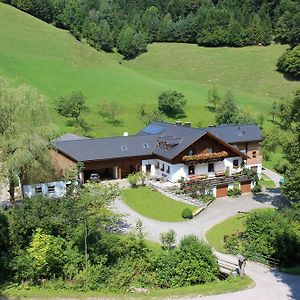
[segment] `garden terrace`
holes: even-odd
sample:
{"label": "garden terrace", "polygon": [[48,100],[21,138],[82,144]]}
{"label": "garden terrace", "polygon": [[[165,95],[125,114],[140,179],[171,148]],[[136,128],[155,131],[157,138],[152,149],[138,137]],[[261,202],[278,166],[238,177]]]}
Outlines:
{"label": "garden terrace", "polygon": [[195,163],[199,162],[203,163],[208,162],[220,161],[229,156],[227,151],[220,151],[222,152],[211,153],[192,155],[187,155],[182,158],[183,162],[187,164],[191,163]]}

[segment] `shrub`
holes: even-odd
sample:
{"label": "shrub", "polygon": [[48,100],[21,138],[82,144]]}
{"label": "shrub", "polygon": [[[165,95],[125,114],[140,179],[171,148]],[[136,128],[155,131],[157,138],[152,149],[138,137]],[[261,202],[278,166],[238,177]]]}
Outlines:
{"label": "shrub", "polygon": [[158,107],[161,112],[170,117],[175,117],[179,115],[184,113],[183,111],[183,107],[185,106],[187,101],[186,101],[185,97],[182,93],[175,91],[168,90],[161,93],[158,98]]}
{"label": "shrub", "polygon": [[183,209],[182,213],[182,217],[185,219],[192,219],[193,217],[193,215],[191,209],[187,208]]}
{"label": "shrub", "polygon": [[286,51],[279,59],[277,65],[278,70],[291,76],[296,78],[300,78],[300,45],[299,45],[295,47],[296,48],[286,50]]}
{"label": "shrub", "polygon": [[187,236],[182,239],[179,246],[171,251],[163,251],[154,261],[154,265],[156,272],[156,279],[158,287],[164,288],[193,285],[213,281],[216,277],[218,273],[218,267],[216,259],[212,253],[210,246],[197,238],[196,236],[190,235],[192,236]]}
{"label": "shrub", "polygon": [[260,184],[256,184],[252,189],[252,191],[251,189],[252,193],[257,194],[255,193],[260,193],[262,190],[262,186]]}
{"label": "shrub", "polygon": [[289,168],[289,164],[288,161],[284,160],[281,160],[281,161],[277,163],[274,165],[274,169],[279,173],[281,174],[285,174],[288,168]]}
{"label": "shrub", "polygon": [[143,186],[145,185],[145,180],[147,179],[148,175],[146,172],[144,172],[140,171],[142,172],[132,173],[128,175],[128,180],[131,186],[131,187],[136,188],[139,184]]}
{"label": "shrub", "polygon": [[256,210],[247,215],[245,224],[247,229],[242,233],[239,233],[225,238],[225,248],[232,252],[232,248],[248,257],[261,262],[265,263],[267,258],[274,258],[279,260],[281,265],[287,265],[291,264],[295,265],[300,262],[300,254],[298,250],[300,245],[299,221],[293,216],[293,212],[290,216],[288,211],[294,211],[290,209],[285,211],[277,211],[273,209],[265,209],[261,210]]}
{"label": "shrub", "polygon": [[239,186],[235,185],[233,188],[228,190],[228,196],[235,197],[241,195],[241,188],[240,190]]}
{"label": "shrub", "polygon": [[206,195],[202,197],[201,196],[201,200],[205,203],[207,203],[211,201],[215,200],[215,196],[213,194],[209,194],[207,195]]}
{"label": "shrub", "polygon": [[169,249],[171,248],[175,245],[176,235],[175,231],[172,229],[169,230],[169,231],[160,234],[160,239],[162,243],[164,248]]}
{"label": "shrub", "polygon": [[139,177],[137,173],[132,173],[128,175],[128,182],[130,183],[131,187],[136,188],[138,185]]}

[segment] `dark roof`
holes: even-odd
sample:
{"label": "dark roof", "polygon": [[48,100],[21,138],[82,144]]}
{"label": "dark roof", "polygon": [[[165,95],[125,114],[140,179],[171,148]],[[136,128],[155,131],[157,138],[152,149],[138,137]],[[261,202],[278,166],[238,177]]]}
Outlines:
{"label": "dark roof", "polygon": [[[162,122],[153,122],[135,135],[93,139],[78,136],[71,134],[67,134],[56,140],[55,144],[58,150],[62,153],[77,161],[86,161],[112,159],[140,156],[145,156],[156,155],[171,160],[195,142],[206,134],[211,134],[213,137],[222,141],[226,144],[232,144],[240,142],[255,141],[262,141],[260,129],[255,124],[245,125],[222,125],[217,127],[199,128],[193,128]],[[159,147],[158,144],[166,145],[167,147]]]}
{"label": "dark roof", "polygon": [[57,141],[55,144],[58,150],[63,153],[77,161],[82,161],[103,160],[108,159],[132,157],[137,156],[145,156],[152,155],[154,146],[155,146],[157,137],[153,135],[145,136],[133,135],[131,136],[124,136],[104,138],[92,139],[87,139],[63,141]]}
{"label": "dark roof", "polygon": [[162,128],[160,132],[161,135],[173,135],[172,132],[179,132],[184,133],[188,132],[186,129],[193,131],[201,131],[199,132],[207,131],[218,137],[220,139],[230,144],[234,143],[256,141],[262,141],[262,136],[260,128],[255,124],[240,125],[236,125],[224,124],[219,126],[203,128],[191,128],[172,124],[163,122],[153,122],[145,128],[138,132],[138,134],[149,134],[146,129],[150,126],[154,126]]}
{"label": "dark roof", "polygon": [[216,136],[230,144],[235,143],[245,142],[256,141],[262,141],[262,136],[260,128],[255,124],[239,125],[229,125],[225,124],[217,127],[209,127],[204,130],[206,130],[212,133]]}

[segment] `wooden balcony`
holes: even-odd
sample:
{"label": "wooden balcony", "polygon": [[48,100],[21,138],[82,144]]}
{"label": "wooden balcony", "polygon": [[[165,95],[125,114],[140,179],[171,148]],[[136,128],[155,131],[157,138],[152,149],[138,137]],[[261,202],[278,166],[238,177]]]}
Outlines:
{"label": "wooden balcony", "polygon": [[186,185],[205,182],[209,183],[214,186],[218,186],[228,184],[235,182],[243,182],[250,181],[252,178],[250,176],[243,174],[234,174],[236,175],[224,176],[206,177],[199,175],[200,176],[195,176],[186,181]]}
{"label": "wooden balcony", "polygon": [[220,152],[210,153],[191,155],[187,155],[183,156],[182,161],[186,164],[204,163],[209,162],[220,161],[229,156],[227,151],[222,151]]}

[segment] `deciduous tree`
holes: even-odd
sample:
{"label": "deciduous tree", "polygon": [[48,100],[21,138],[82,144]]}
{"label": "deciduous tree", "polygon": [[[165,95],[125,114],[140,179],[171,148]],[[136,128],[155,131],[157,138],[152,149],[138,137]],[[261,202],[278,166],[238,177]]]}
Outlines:
{"label": "deciduous tree", "polygon": [[55,136],[55,132],[54,128],[49,121],[47,107],[42,97],[38,94],[36,90],[24,85],[14,88],[6,81],[0,78],[0,110],[1,114],[0,123],[0,173],[9,180],[9,187],[10,199],[14,204],[15,196],[15,188],[20,180],[21,183],[30,182],[35,179],[41,180],[46,177],[52,169],[52,165],[49,154],[50,142]]}
{"label": "deciduous tree", "polygon": [[160,111],[170,117],[176,117],[179,115],[185,114],[183,109],[187,102],[185,96],[181,93],[177,91],[168,90],[161,93],[158,97],[158,107]]}

